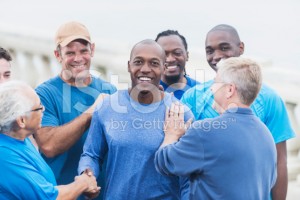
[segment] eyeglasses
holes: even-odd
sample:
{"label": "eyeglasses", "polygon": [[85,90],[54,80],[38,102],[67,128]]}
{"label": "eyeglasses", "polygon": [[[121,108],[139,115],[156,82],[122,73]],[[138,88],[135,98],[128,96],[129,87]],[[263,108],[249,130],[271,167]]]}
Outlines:
{"label": "eyeglasses", "polygon": [[41,110],[42,110],[43,113],[45,110],[45,108],[41,103],[40,107],[32,110],[29,112],[35,112]]}

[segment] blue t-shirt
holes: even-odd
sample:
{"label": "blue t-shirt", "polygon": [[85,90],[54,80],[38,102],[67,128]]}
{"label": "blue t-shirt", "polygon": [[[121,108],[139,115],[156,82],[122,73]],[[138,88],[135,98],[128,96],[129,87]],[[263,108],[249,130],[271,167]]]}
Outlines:
{"label": "blue t-shirt", "polygon": [[58,195],[58,189],[54,186],[56,186],[56,181],[53,172],[27,137],[24,141],[21,141],[0,133],[0,169],[1,173],[0,178],[0,199],[18,200],[21,199],[51,199],[55,200]]}
{"label": "blue t-shirt", "polygon": [[[296,136],[290,124],[286,109],[284,103],[280,97],[276,94],[274,90],[263,84],[259,93],[255,100],[251,105],[251,108],[255,115],[259,117],[264,124],[268,127],[273,136],[275,143],[279,143],[287,140]],[[214,98],[210,88],[213,82],[214,81],[210,81],[197,85],[186,92],[180,100],[189,107],[192,111],[195,117],[195,119],[199,120],[207,118],[211,118],[215,117],[219,115],[212,106],[214,101]]]}
{"label": "blue t-shirt", "polygon": [[[129,95],[128,90],[122,90],[104,99],[103,103],[99,104],[93,116],[88,136],[84,146],[84,151],[81,157],[78,170],[79,173],[87,168],[91,168],[95,175],[98,175],[105,156],[107,155],[107,163],[105,175],[106,186],[101,189],[106,200],[122,200],[126,199],[135,200],[148,199],[171,200],[180,199],[180,187],[182,190],[183,199],[188,196],[188,189],[186,179],[180,178],[176,176],[169,177],[160,175],[155,169],[154,164],[154,154],[162,142],[164,137],[163,126],[165,115],[166,106],[170,106],[172,101],[178,101],[173,97],[167,93],[162,101],[151,104],[141,104],[133,100]],[[186,106],[185,119],[192,118],[192,114]]]}
{"label": "blue t-shirt", "polygon": [[174,174],[180,176],[190,176],[190,200],[212,199],[217,200],[221,199],[230,200],[264,200],[269,199],[270,192],[276,181],[277,171],[276,158],[276,148],[272,137],[268,129],[253,113],[250,108],[239,108],[235,111],[229,110],[220,116],[212,119],[199,120],[193,123],[190,129],[177,142],[159,149],[156,153],[155,158],[155,165],[160,172],[167,175]]}
{"label": "blue t-shirt", "polygon": [[180,100],[183,94],[189,89],[193,87],[197,84],[201,84],[199,82],[191,78],[186,75],[185,76],[185,77],[187,81],[186,86],[184,88],[180,89],[178,89],[168,85],[162,81],[160,81],[160,85],[162,85],[164,89],[164,91],[171,93],[172,92],[176,98]]}
{"label": "blue t-shirt", "polygon": [[[35,89],[41,100],[41,103],[45,106],[45,110],[42,121],[42,127],[55,127],[63,125],[71,121],[83,113],[86,109],[92,105],[100,93],[113,94],[117,89],[109,83],[98,78],[92,77],[92,83],[86,87],[75,87],[66,83],[58,76],[57,76],[43,83]],[[88,129],[77,142],[67,151],[60,155],[56,156],[53,158],[48,158],[43,155],[43,157],[52,169],[55,175],[58,184],[68,184],[74,181],[74,177],[77,175],[77,169],[84,142],[86,138]]]}

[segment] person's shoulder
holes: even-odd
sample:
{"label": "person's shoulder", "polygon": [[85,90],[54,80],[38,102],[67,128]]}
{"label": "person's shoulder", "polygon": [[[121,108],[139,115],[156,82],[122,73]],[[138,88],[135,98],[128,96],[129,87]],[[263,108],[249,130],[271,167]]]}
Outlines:
{"label": "person's shoulder", "polygon": [[198,96],[202,94],[203,93],[204,93],[211,89],[210,88],[213,82],[212,80],[198,84],[193,87],[189,89],[183,94],[183,98],[189,98],[196,95]]}
{"label": "person's shoulder", "polygon": [[265,102],[276,101],[281,100],[281,98],[274,89],[273,89],[267,85],[266,84],[262,84],[261,90],[260,91],[257,96],[255,100],[255,102],[263,102],[261,101]]}
{"label": "person's shoulder", "polygon": [[129,94],[128,90],[116,90],[116,92],[108,96],[109,97],[111,98],[104,98],[108,101],[121,101],[123,102],[126,98],[128,101],[129,95]]}
{"label": "person's shoulder", "polygon": [[104,92],[111,94],[115,93],[117,90],[117,89],[114,85],[109,82],[102,79],[98,77],[93,76],[93,80],[94,80],[92,84],[97,88],[103,91]]}
{"label": "person's shoulder", "polygon": [[122,102],[122,105],[125,104],[129,97],[128,90],[117,90],[116,92],[110,95],[107,95],[103,100],[103,101],[98,104],[96,109],[98,113],[99,112],[108,112],[106,111],[112,112],[108,110],[112,109],[114,111],[118,109],[118,108],[122,109],[121,108],[120,102]]}
{"label": "person's shoulder", "polygon": [[168,85],[161,80],[160,79],[160,84],[164,89],[165,91],[168,87]]}
{"label": "person's shoulder", "polygon": [[274,89],[267,85],[263,83],[261,87],[260,93],[263,95],[274,96],[279,96]]}
{"label": "person's shoulder", "polygon": [[187,80],[187,85],[191,86],[189,87],[194,87],[195,85],[202,84],[200,82],[194,79],[193,79],[187,75],[185,77]]}
{"label": "person's shoulder", "polygon": [[40,92],[44,90],[50,90],[54,89],[58,87],[58,85],[62,85],[62,80],[58,77],[60,76],[56,76],[54,77],[49,79],[42,83],[38,85],[35,89],[37,92]]}
{"label": "person's shoulder", "polygon": [[16,150],[6,144],[5,145],[1,144],[0,145],[0,159],[2,164],[3,164],[2,162],[7,160],[7,158],[11,158],[12,159],[17,158],[17,155]]}

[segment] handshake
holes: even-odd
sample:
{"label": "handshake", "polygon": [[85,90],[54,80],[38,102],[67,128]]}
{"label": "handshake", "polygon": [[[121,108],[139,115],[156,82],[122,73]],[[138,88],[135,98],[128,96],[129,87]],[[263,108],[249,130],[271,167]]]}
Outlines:
{"label": "handshake", "polygon": [[87,169],[81,173],[81,175],[75,177],[75,179],[74,183],[76,183],[80,185],[82,187],[83,191],[82,191],[84,196],[85,195],[87,198],[88,199],[93,199],[97,197],[99,195],[100,191],[101,188],[97,186],[97,182],[95,177],[90,169]]}

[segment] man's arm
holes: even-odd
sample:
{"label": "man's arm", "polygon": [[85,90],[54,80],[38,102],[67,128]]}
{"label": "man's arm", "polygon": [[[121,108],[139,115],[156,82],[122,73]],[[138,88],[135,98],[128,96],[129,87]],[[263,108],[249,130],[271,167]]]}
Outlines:
{"label": "man's arm", "polygon": [[40,150],[48,157],[53,157],[64,152],[70,148],[75,142],[79,140],[79,139],[87,128],[88,128],[91,120],[91,115],[86,113],[83,113],[83,114],[76,118],[70,122],[64,125],[56,127],[44,127],[38,130],[34,135],[36,141],[38,145]]}
{"label": "man's arm", "polygon": [[272,199],[275,200],[286,200],[288,182],[287,171],[287,156],[286,141],[284,141],[276,144],[277,154],[277,179],[275,184],[272,190]]}
{"label": "man's arm", "polygon": [[94,104],[82,114],[70,122],[66,124],[60,126],[54,127],[44,127],[38,130],[34,135],[36,141],[41,151],[48,157],[53,157],[64,152],[77,142],[82,135],[89,127],[91,120],[93,112],[98,103],[102,101],[106,94],[100,94]]}

